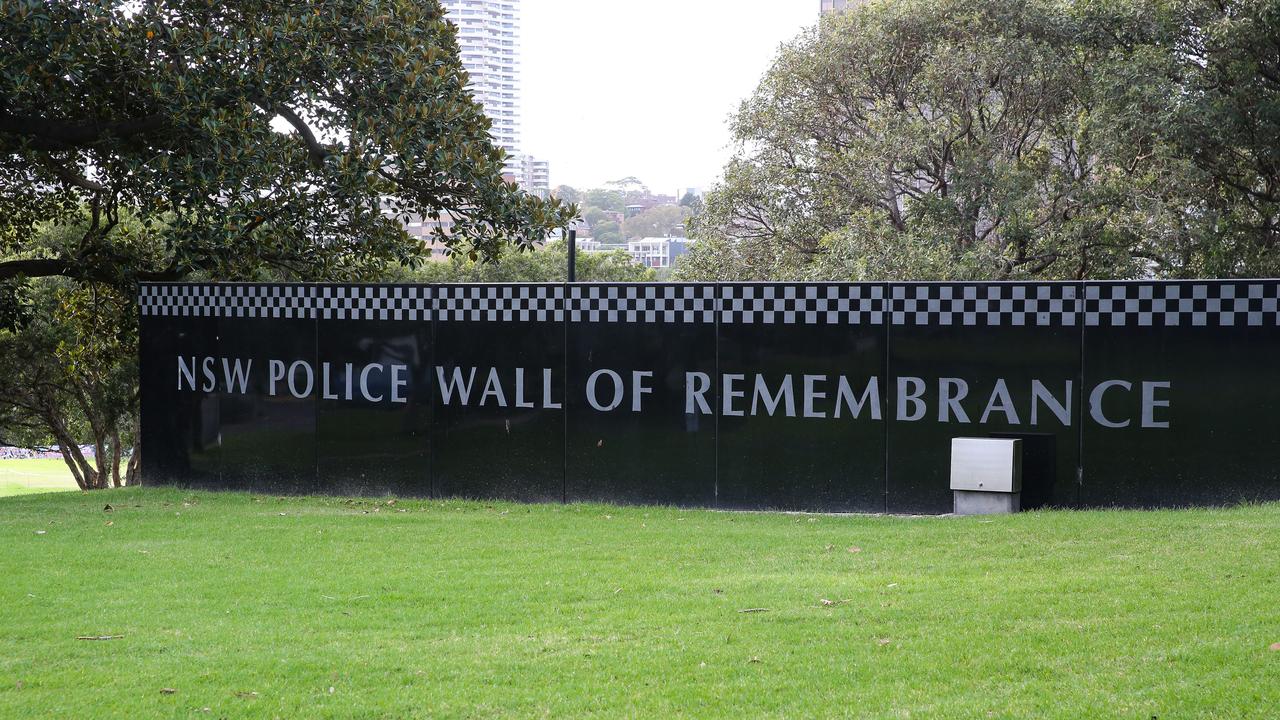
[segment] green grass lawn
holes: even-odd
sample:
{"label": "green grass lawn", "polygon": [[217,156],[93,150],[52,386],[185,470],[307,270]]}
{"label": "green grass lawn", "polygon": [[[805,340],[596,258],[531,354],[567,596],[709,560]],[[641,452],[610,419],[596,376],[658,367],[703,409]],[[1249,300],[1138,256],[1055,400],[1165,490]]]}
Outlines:
{"label": "green grass lawn", "polygon": [[960,718],[1265,718],[1280,711],[1280,593],[1280,505],[1176,512],[1031,513],[995,519],[804,516],[632,508],[290,498],[132,489],[0,499],[0,711],[5,718],[783,717]]}
{"label": "green grass lawn", "polygon": [[78,490],[76,483],[64,461],[60,459],[24,459],[20,460],[0,459],[0,497],[25,494]]}

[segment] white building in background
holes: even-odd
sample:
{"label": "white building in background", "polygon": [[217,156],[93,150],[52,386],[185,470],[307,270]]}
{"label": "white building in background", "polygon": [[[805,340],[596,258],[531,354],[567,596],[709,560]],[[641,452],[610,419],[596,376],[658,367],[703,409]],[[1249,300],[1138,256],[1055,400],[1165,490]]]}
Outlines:
{"label": "white building in background", "polygon": [[[491,135],[495,143],[506,151],[507,159],[503,174],[529,192],[544,197],[550,194],[549,163],[524,154],[521,149],[520,14],[520,0],[441,0],[447,19],[457,25],[460,59],[470,78],[469,88],[492,122]],[[434,231],[441,228],[448,236],[454,221],[446,214],[438,221],[413,216],[404,227],[411,237],[420,238],[431,247],[432,257],[437,260],[445,258],[445,247],[435,239]]]}
{"label": "white building in background", "polygon": [[492,134],[497,144],[504,148],[513,160],[520,155],[521,121],[519,70],[520,61],[519,42],[519,0],[442,0],[447,18],[457,26],[461,60],[470,77],[470,88],[492,122]]}
{"label": "white building in background", "polygon": [[550,188],[548,163],[524,154],[522,148],[520,57],[520,0],[441,0],[447,18],[457,26],[461,60],[471,79],[470,88],[492,122],[492,137],[507,153],[509,158],[503,172],[527,190],[536,194],[548,194]]}
{"label": "white building in background", "polygon": [[681,238],[659,237],[652,237],[629,241],[626,246],[628,252],[636,263],[649,268],[663,269],[672,267],[678,257],[688,252],[688,240]]}
{"label": "white building in background", "polygon": [[520,175],[517,180],[529,192],[544,198],[550,195],[549,163],[544,160],[540,160],[530,155],[521,155],[519,159],[521,167]]}

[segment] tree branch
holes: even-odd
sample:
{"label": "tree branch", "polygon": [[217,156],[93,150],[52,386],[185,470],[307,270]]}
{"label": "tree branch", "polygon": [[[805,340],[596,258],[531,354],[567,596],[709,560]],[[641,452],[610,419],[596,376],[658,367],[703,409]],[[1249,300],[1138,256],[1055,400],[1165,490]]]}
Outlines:
{"label": "tree branch", "polygon": [[64,166],[51,156],[47,154],[38,154],[37,158],[41,165],[50,171],[57,178],[70,185],[95,193],[106,191],[105,186],[87,179],[80,174]]}
{"label": "tree branch", "polygon": [[[116,282],[119,278],[105,271],[95,263],[82,260],[64,258],[46,259],[11,260],[0,262],[0,281],[18,277],[34,278],[53,277],[65,277],[83,280],[92,280],[107,283]],[[140,271],[133,274],[134,278],[140,281],[161,282],[178,281],[188,274],[174,265],[161,271]]]}
{"label": "tree branch", "polygon": [[31,147],[43,150],[63,150],[89,146],[109,137],[125,138],[158,130],[168,126],[167,116],[158,114],[116,121],[97,120],[84,123],[76,123],[58,119],[33,116],[21,116],[0,110],[0,134],[14,135],[27,140]]}
{"label": "tree branch", "polygon": [[69,275],[73,264],[63,259],[28,259],[26,260],[13,260],[0,262],[0,281],[20,276],[32,278],[43,277],[65,276]]}
{"label": "tree branch", "polygon": [[312,162],[317,167],[322,166],[325,160],[332,154],[320,144],[311,129],[299,116],[286,106],[280,105],[270,107],[259,104],[261,107],[282,117],[291,124],[302,138],[306,146]]}

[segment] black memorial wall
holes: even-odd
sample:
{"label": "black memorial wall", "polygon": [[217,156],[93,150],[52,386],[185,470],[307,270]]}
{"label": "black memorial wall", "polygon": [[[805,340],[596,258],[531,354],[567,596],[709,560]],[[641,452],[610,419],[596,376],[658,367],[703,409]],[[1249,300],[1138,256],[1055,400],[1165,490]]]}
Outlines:
{"label": "black memorial wall", "polygon": [[1280,410],[1280,280],[1089,283],[332,285],[150,284],[141,291],[142,466],[144,482],[277,492],[316,492],[666,504],[734,508],[933,513],[950,511],[949,448],[954,437],[1018,437],[1024,441],[1024,507],[1172,506],[1280,499],[1280,437],[1274,419]]}

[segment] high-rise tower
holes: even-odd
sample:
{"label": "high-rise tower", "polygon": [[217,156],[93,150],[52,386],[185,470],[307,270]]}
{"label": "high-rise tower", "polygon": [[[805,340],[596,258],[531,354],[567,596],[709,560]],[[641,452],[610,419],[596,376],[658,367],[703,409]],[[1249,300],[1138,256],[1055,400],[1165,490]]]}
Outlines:
{"label": "high-rise tower", "polygon": [[521,159],[520,64],[520,36],[519,0],[441,0],[448,19],[457,25],[461,60],[470,77],[472,92],[494,124],[491,132],[497,144],[508,152],[507,172],[523,183],[523,163]]}

